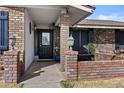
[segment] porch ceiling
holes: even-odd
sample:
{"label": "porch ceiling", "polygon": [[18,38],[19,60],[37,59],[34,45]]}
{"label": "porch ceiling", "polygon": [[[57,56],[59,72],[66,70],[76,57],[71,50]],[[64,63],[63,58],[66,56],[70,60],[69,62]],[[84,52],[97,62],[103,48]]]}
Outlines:
{"label": "porch ceiling", "polygon": [[93,13],[93,9],[92,8],[84,7],[86,6],[81,6],[77,5],[79,6],[67,5],[36,5],[38,6],[32,5],[28,5],[30,6],[22,6],[28,9],[27,10],[34,23],[38,26],[36,27],[49,27],[51,24],[56,23],[56,25],[59,25],[59,17],[61,14],[62,10],[67,9],[68,9],[68,12],[70,16],[70,25],[74,25],[75,24],[81,20],[85,18],[91,14]]}
{"label": "porch ceiling", "polygon": [[30,6],[27,8],[29,14],[31,17],[34,23],[39,27],[39,26],[48,27],[58,19],[56,18],[60,15],[61,11],[61,9],[65,6],[32,6],[34,7]]}

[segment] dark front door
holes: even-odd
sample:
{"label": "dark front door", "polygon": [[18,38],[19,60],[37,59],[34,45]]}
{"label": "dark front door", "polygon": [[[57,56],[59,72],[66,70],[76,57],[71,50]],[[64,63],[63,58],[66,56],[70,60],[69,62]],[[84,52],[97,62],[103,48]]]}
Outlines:
{"label": "dark front door", "polygon": [[52,54],[53,49],[52,46],[53,46],[52,42],[53,40],[52,35],[52,31],[48,30],[41,30],[39,31],[38,32],[38,50],[39,58],[42,59],[51,59],[53,56],[53,52]]}

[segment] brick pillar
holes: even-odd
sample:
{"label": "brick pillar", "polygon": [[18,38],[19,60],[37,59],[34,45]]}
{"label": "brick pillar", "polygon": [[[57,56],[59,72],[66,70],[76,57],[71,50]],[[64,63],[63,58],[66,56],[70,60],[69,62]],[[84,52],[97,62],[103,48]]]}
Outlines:
{"label": "brick pillar", "polygon": [[61,71],[65,71],[65,66],[64,68],[65,60],[65,52],[68,51],[68,47],[69,48],[67,43],[69,42],[67,42],[69,35],[69,15],[63,15],[65,14],[61,15],[60,20],[60,62],[61,68],[60,69]]}
{"label": "brick pillar", "polygon": [[66,52],[65,65],[66,79],[71,80],[77,80],[78,78],[78,73],[77,75],[78,71],[77,73],[78,69],[78,63],[77,58],[78,52],[76,51],[68,51]]}
{"label": "brick pillar", "polygon": [[4,55],[0,54],[0,80],[3,80],[5,78],[3,77],[4,71],[3,60],[3,56]]}
{"label": "brick pillar", "polygon": [[18,64],[17,66],[18,62],[18,59],[19,61],[18,56],[18,52],[16,51],[8,51],[4,53],[4,66],[5,68],[4,73],[4,77],[5,83],[18,83],[18,78],[19,80],[18,76],[18,72],[17,68]]}

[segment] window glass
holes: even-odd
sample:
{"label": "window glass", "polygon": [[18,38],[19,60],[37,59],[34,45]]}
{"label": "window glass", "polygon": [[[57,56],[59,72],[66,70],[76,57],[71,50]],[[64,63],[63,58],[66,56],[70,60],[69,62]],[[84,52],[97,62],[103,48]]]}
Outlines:
{"label": "window glass", "polygon": [[50,33],[46,32],[43,32],[42,35],[42,45],[50,45]]}

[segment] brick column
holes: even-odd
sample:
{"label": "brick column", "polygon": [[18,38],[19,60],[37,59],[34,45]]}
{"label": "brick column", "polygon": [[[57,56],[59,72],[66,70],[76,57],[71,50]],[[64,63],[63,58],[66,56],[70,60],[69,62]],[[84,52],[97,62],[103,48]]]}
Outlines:
{"label": "brick column", "polygon": [[19,77],[19,76],[18,72],[19,74],[18,69],[18,63],[19,59],[18,52],[16,51],[8,51],[4,53],[4,66],[5,68],[4,73],[4,77],[5,83],[18,83]]}
{"label": "brick column", "polygon": [[4,72],[3,59],[3,55],[0,54],[0,80],[3,80],[5,78],[3,76]]}
{"label": "brick column", "polygon": [[65,71],[65,66],[64,68],[65,60],[65,52],[68,51],[68,47],[69,48],[67,43],[69,42],[67,42],[69,35],[69,15],[63,15],[65,14],[61,15],[60,20],[60,62],[61,66],[60,70],[63,71]]}
{"label": "brick column", "polygon": [[78,52],[76,51],[68,51],[66,52],[65,65],[66,79],[71,80],[77,80],[78,78],[78,73],[77,75],[78,71],[77,73],[78,69],[78,63],[77,58]]}

